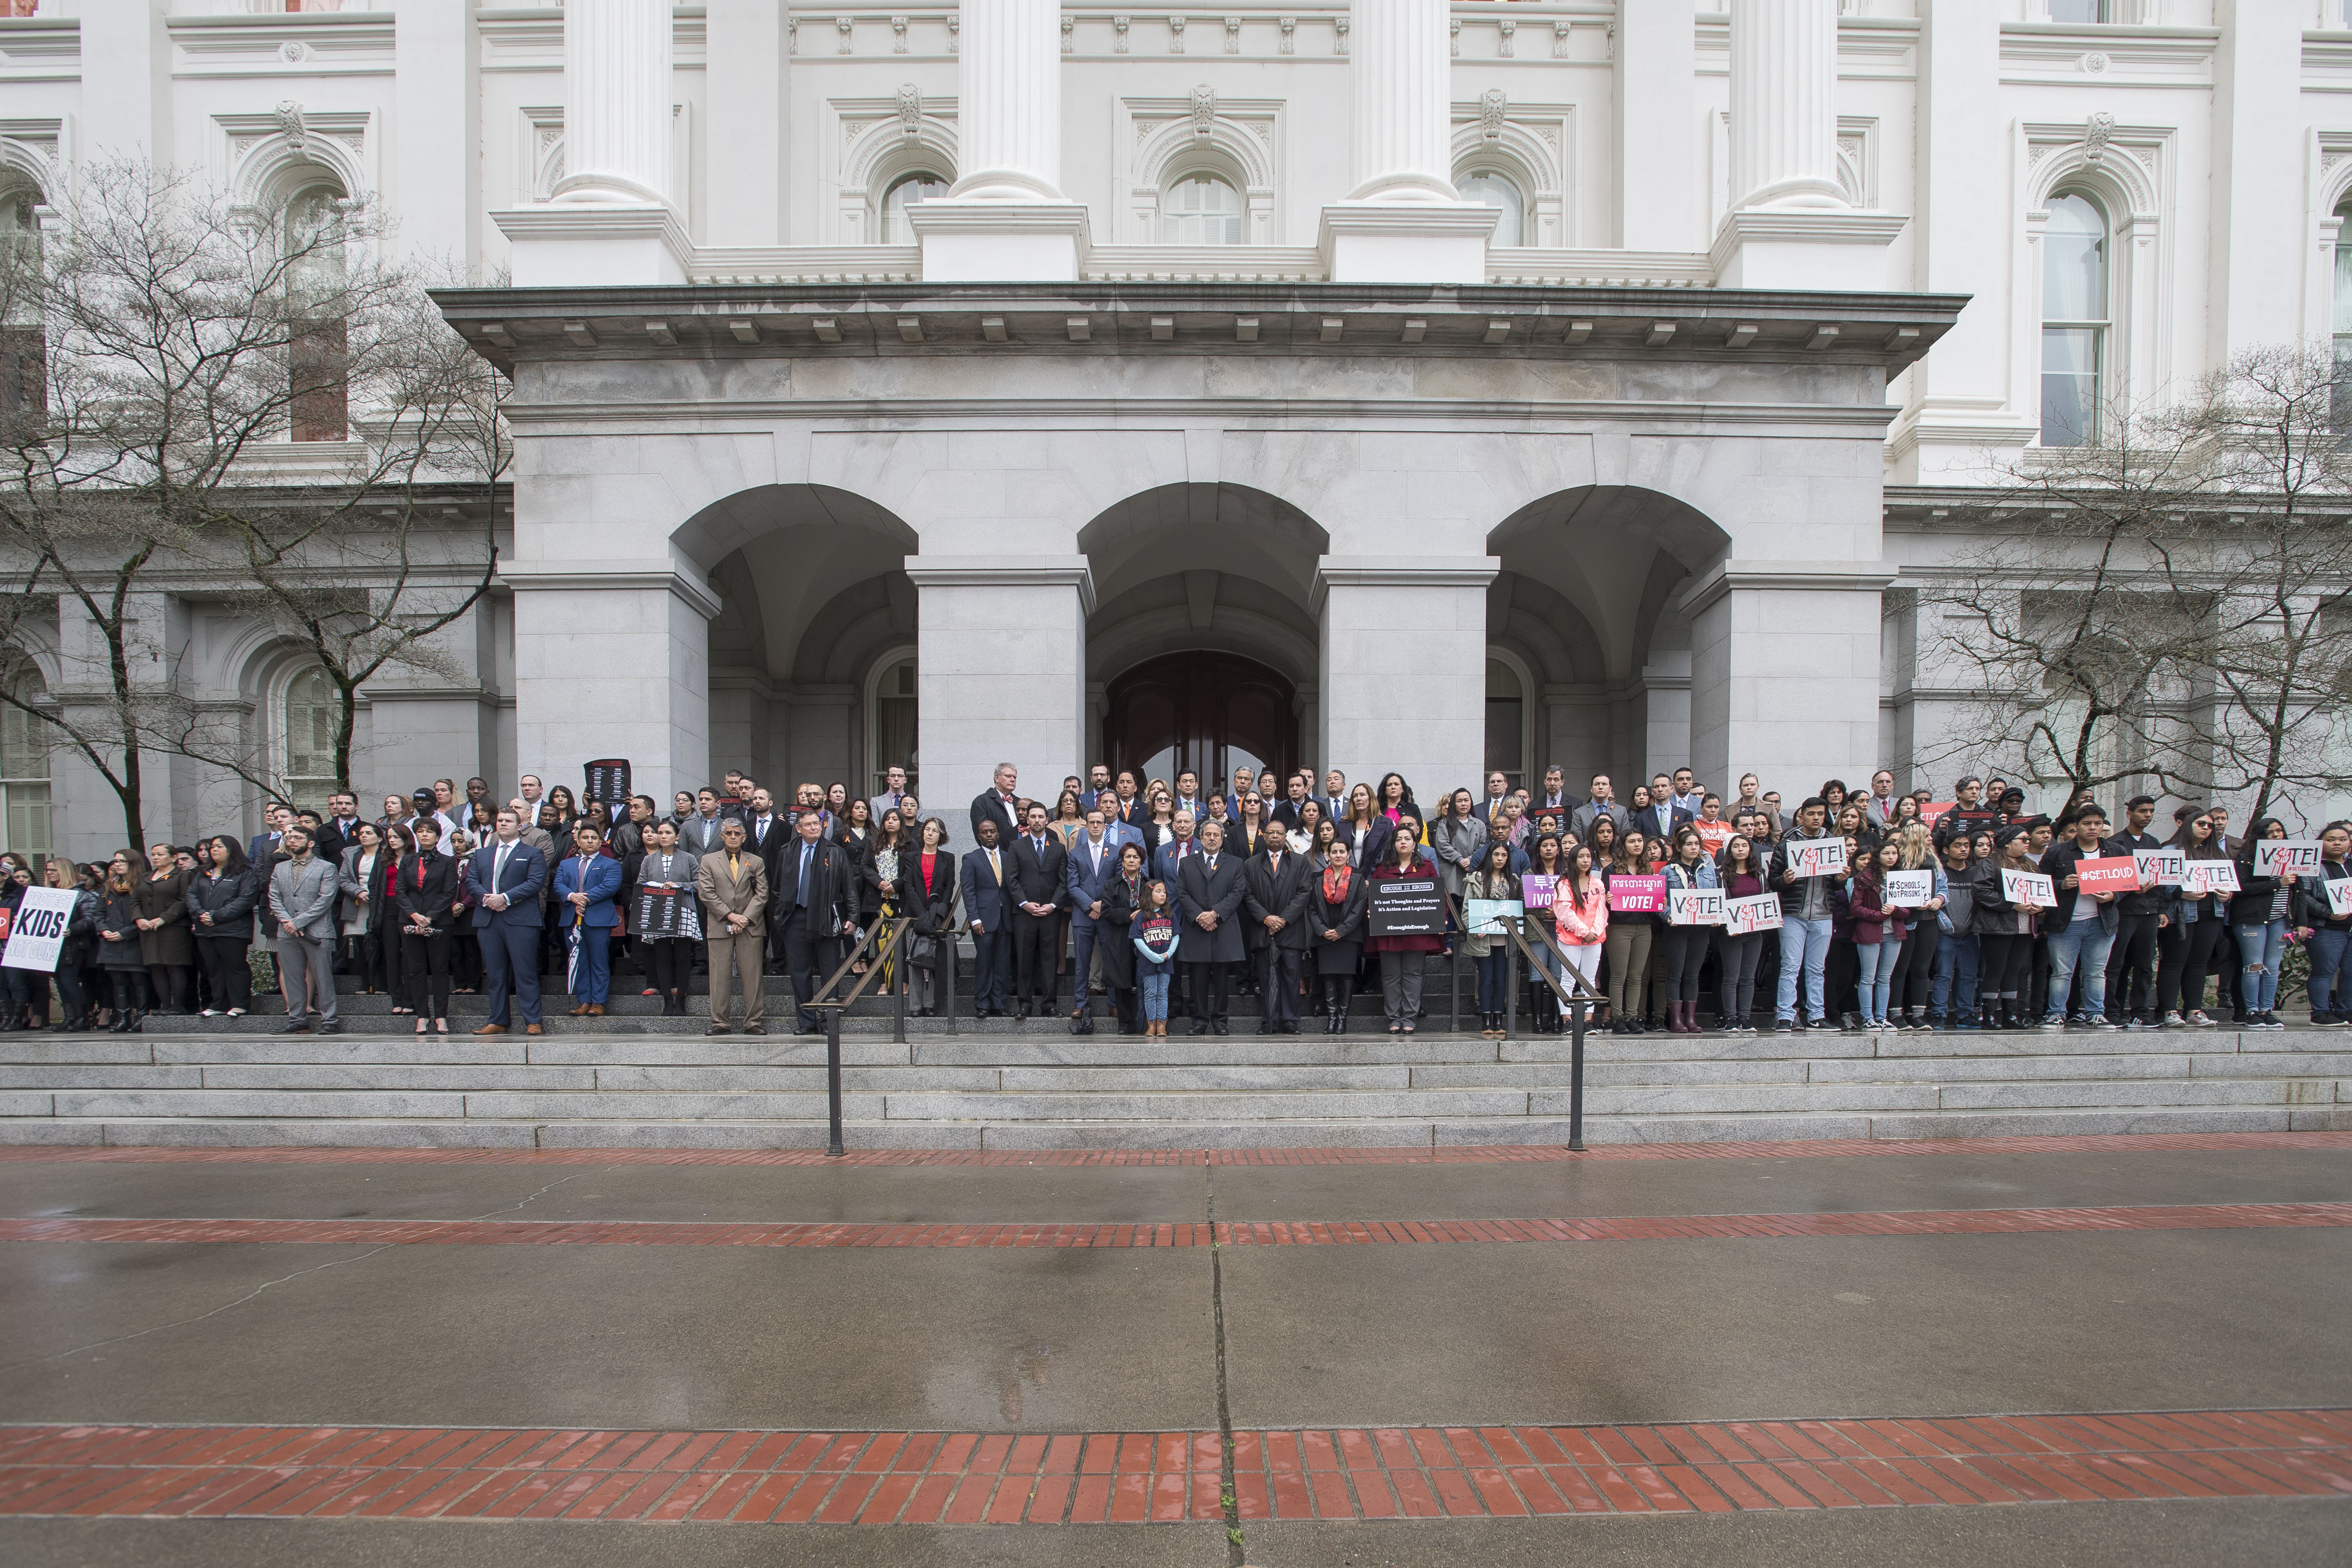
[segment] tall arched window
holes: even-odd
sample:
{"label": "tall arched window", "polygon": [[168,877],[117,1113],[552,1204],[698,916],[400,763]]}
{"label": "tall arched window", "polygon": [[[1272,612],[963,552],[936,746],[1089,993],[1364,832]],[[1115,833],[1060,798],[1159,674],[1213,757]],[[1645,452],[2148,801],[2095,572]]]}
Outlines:
{"label": "tall arched window", "polygon": [[896,178],[887,190],[881,207],[881,244],[904,245],[916,243],[916,237],[906,209],[923,201],[946,196],[951,183],[936,174],[922,170]]}
{"label": "tall arched window", "polygon": [[2059,24],[2087,25],[2104,24],[2111,20],[2109,0],[2048,0],[2049,21]]}
{"label": "tall arched window", "polygon": [[323,183],[301,189],[288,204],[284,220],[289,306],[297,325],[289,344],[291,437],[297,441],[341,441],[348,435],[347,334],[343,316],[345,275],[340,190]]}
{"label": "tall arched window", "polygon": [[[12,703],[0,706],[0,847],[33,858],[47,854],[53,848],[47,727],[41,720]],[[44,688],[37,673],[26,666],[8,675],[12,694],[21,700],[37,701]]]}
{"label": "tall arched window", "polygon": [[1498,247],[1518,247],[1525,243],[1525,199],[1517,183],[1495,171],[1478,171],[1466,174],[1456,181],[1457,194],[1465,200],[1496,207],[1500,214],[1490,244]]}
{"label": "tall arched window", "polygon": [[2064,192],[2051,199],[2044,233],[2041,441],[2046,447],[2092,445],[2099,439],[2098,420],[2109,322],[2108,234],[2106,216],[2090,197],[2079,192]]}
{"label": "tall arched window", "polygon": [[2352,202],[2336,210],[2339,226],[2335,258],[2332,328],[2334,371],[2331,406],[2332,427],[2340,433],[2352,430]]}
{"label": "tall arched window", "polygon": [[1170,186],[1162,199],[1162,242],[1182,245],[1240,245],[1244,239],[1244,205],[1239,192],[1227,181],[1209,174],[1194,174],[1180,179]]}
{"label": "tall arched window", "polygon": [[284,684],[279,718],[280,753],[278,769],[285,784],[288,798],[299,805],[322,805],[335,788],[335,745],[339,710],[331,682],[323,669],[312,666],[291,676]]}
{"label": "tall arched window", "polygon": [[36,211],[42,202],[38,193],[26,186],[0,189],[0,421],[37,414],[46,407],[46,353],[41,302],[41,247]]}
{"label": "tall arched window", "polygon": [[887,788],[887,770],[894,765],[907,769],[909,790],[919,795],[918,666],[916,658],[909,654],[890,663],[878,673],[874,685],[867,727],[870,755],[868,764],[872,793],[881,793]]}

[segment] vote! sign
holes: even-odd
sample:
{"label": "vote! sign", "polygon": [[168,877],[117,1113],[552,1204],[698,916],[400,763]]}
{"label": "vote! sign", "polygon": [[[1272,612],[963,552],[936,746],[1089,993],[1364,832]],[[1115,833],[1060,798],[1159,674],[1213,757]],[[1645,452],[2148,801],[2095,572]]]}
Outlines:
{"label": "vote! sign", "polygon": [[2233,863],[2226,860],[2186,860],[2182,886],[2185,893],[2194,898],[2208,894],[2234,894],[2240,890],[2240,881]]}
{"label": "vote! sign", "polygon": [[2186,857],[2178,848],[2165,848],[2150,851],[2135,851],[2133,857],[2142,879],[2158,886],[2179,886],[2185,879]]}
{"label": "vote! sign", "polygon": [[2086,858],[2077,862],[2075,868],[2079,892],[2121,894],[2139,891],[2140,872],[2136,857],[2119,856]]}
{"label": "vote! sign", "polygon": [[2032,904],[2042,908],[2054,907],[2056,895],[2053,879],[2045,874],[2005,868],[2000,873],[2004,899],[2015,905]]}
{"label": "vote! sign", "polygon": [[1848,867],[1843,839],[1790,840],[1786,846],[1788,868],[1801,878],[1844,874]]}
{"label": "vote! sign", "polygon": [[1609,883],[1609,908],[1612,913],[1659,913],[1667,910],[1667,885],[1664,875],[1617,875]]}
{"label": "vote! sign", "polygon": [[1684,926],[1706,926],[1722,925],[1725,921],[1725,898],[1719,889],[1675,889],[1670,891],[1669,924]]}
{"label": "vote! sign", "polygon": [[1885,878],[1885,905],[1894,908],[1920,908],[1933,897],[1934,873],[1925,870],[1888,872]]}
{"label": "vote! sign", "polygon": [[2255,871],[2258,876],[2276,878],[2288,874],[2303,875],[2317,871],[2321,861],[2321,845],[2315,840],[2258,840],[2255,846]]}
{"label": "vote! sign", "polygon": [[1779,929],[1782,926],[1780,905],[1777,896],[1768,894],[1726,900],[1723,907],[1727,934],[1734,937]]}
{"label": "vote! sign", "polygon": [[2352,879],[2336,879],[2326,880],[2325,885],[2331,918],[2342,919],[2352,915]]}
{"label": "vote! sign", "polygon": [[1549,910],[1553,906],[1557,877],[1531,873],[1522,878],[1522,903],[1526,910]]}
{"label": "vote! sign", "polygon": [[68,931],[76,895],[72,889],[26,888],[14,921],[6,929],[5,956],[0,956],[0,966],[49,973],[56,971],[60,949]]}

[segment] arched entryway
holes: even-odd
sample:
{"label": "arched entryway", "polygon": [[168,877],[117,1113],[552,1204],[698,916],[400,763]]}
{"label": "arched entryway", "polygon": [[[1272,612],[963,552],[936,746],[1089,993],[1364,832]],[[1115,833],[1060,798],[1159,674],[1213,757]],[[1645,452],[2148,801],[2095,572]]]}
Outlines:
{"label": "arched entryway", "polygon": [[1171,783],[1187,768],[1199,774],[1205,790],[1243,764],[1285,775],[1298,764],[1299,742],[1295,689],[1289,680],[1263,664],[1232,654],[1202,649],[1168,655],[1136,665],[1108,685],[1103,732],[1107,760],[1113,769],[1133,771],[1140,783],[1155,777]]}

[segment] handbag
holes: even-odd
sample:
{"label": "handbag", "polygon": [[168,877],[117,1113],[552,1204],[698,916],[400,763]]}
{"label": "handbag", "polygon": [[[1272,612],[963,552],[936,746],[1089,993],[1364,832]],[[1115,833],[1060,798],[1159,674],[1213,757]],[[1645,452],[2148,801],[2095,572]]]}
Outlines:
{"label": "handbag", "polygon": [[934,935],[916,934],[910,937],[907,944],[907,961],[911,967],[926,970],[935,970],[939,964],[940,939]]}

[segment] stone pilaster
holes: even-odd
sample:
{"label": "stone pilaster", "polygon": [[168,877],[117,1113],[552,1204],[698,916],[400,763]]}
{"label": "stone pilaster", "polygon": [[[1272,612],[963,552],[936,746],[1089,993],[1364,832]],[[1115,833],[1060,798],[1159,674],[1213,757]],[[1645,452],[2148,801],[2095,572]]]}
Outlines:
{"label": "stone pilaster", "polygon": [[1426,806],[1454,787],[1475,787],[1485,759],[1486,592],[1501,563],[1493,556],[1445,558],[1323,556],[1318,563],[1314,593],[1320,626],[1321,657],[1318,692],[1321,733],[1315,748],[1319,768],[1340,767],[1350,779],[1373,780],[1389,770],[1401,773]]}
{"label": "stone pilaster", "polygon": [[961,8],[958,114],[963,170],[947,199],[919,204],[908,215],[922,252],[923,277],[929,281],[1076,280],[1088,245],[1087,211],[1061,192],[1061,47],[1057,0],[966,0]]}
{"label": "stone pilaster", "polygon": [[1091,569],[1085,556],[914,556],[906,557],[906,570],[919,591],[919,769],[925,807],[945,818],[959,849],[972,847],[965,809],[989,784],[995,764],[1010,761],[1020,772],[1020,794],[1051,799],[1066,773],[1082,772],[1086,755],[1086,620],[1095,605]]}

